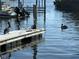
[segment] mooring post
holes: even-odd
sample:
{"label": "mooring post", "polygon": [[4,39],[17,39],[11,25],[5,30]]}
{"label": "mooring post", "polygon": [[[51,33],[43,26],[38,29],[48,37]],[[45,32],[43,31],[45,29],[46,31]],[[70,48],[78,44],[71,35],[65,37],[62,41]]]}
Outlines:
{"label": "mooring post", "polygon": [[41,6],[40,0],[39,1],[39,9]]}
{"label": "mooring post", "polygon": [[18,8],[20,8],[21,10],[22,6],[23,6],[21,1],[19,0],[18,1]]}
{"label": "mooring post", "polygon": [[42,0],[41,3],[42,3],[41,6],[44,7],[44,0]]}
{"label": "mooring post", "polygon": [[37,27],[37,6],[35,5],[33,5],[33,15],[34,23],[33,21],[34,29]]}
{"label": "mooring post", "polygon": [[38,3],[37,2],[39,1],[36,0],[36,7]]}
{"label": "mooring post", "polygon": [[46,30],[46,25],[45,27],[46,23],[46,0],[44,0],[44,27]]}

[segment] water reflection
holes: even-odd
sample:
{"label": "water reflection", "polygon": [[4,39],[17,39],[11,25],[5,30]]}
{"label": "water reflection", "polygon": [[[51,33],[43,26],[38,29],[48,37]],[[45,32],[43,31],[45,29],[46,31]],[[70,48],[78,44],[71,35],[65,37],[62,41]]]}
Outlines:
{"label": "water reflection", "polygon": [[37,59],[37,45],[33,45],[32,47],[33,51],[33,59]]}
{"label": "water reflection", "polygon": [[16,27],[17,25],[17,30],[20,30],[20,19],[18,17],[15,21]]}
{"label": "water reflection", "polygon": [[[11,53],[6,53],[8,54],[5,54],[1,56],[0,55],[0,59],[10,59],[11,57]],[[5,57],[4,58],[4,56],[5,56]]]}

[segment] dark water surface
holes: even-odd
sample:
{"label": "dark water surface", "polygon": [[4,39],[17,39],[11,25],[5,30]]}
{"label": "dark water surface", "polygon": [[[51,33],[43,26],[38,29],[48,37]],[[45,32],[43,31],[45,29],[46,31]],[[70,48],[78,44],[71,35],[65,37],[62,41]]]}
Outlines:
{"label": "dark water surface", "polygon": [[[43,35],[45,35],[44,38],[45,38],[41,43],[37,44],[36,48],[37,50],[36,52],[38,53],[34,55],[38,58],[37,59],[79,59],[79,20],[76,20],[72,14],[73,13],[65,13],[55,10],[55,7],[53,3],[53,0],[47,0],[47,6],[46,21],[46,33]],[[13,52],[11,54],[11,58],[9,59],[33,59],[33,57],[34,52],[32,48],[30,47],[28,47],[24,49],[19,51]],[[33,22],[32,21],[32,16],[31,14],[30,18],[24,20],[20,20],[20,27],[19,25],[20,29],[22,29],[27,28],[31,26]],[[11,24],[11,29],[9,30],[14,30],[18,29],[18,25],[15,19],[10,19],[12,20],[9,20]],[[7,20],[1,20],[0,23],[0,30],[1,34],[3,34],[3,30],[7,24]],[[37,15],[39,16],[38,19],[39,17],[38,23],[38,27],[41,27],[42,29],[43,25],[43,20],[41,15]],[[68,26],[68,29],[62,31],[61,29],[61,25],[62,23]],[[34,58],[35,59],[37,58]]]}

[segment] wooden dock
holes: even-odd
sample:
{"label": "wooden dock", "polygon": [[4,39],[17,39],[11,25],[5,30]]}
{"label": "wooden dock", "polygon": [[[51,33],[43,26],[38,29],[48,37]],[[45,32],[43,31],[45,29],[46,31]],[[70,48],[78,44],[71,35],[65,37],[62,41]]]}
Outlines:
{"label": "wooden dock", "polygon": [[26,38],[30,37],[44,33],[46,31],[43,29],[32,29],[28,30],[20,30],[12,31],[4,35],[0,35],[0,46],[6,44],[20,40],[24,38]]}

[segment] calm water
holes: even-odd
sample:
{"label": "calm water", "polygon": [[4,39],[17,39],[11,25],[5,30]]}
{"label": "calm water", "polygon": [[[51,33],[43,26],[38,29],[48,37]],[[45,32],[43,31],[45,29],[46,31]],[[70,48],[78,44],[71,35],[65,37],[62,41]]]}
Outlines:
{"label": "calm water", "polygon": [[[37,54],[35,54],[36,58],[39,59],[79,59],[79,20],[75,20],[77,19],[72,15],[74,14],[69,13],[65,13],[55,10],[55,6],[53,4],[53,0],[47,0],[47,6],[46,21],[46,33],[43,35],[45,35],[44,38],[45,38],[41,43],[37,44],[36,51],[37,49]],[[11,58],[9,59],[33,59],[33,56],[34,52],[31,47],[28,47],[24,49],[19,51],[13,52],[11,54]],[[19,25],[20,29],[22,29],[27,28],[31,26],[33,22],[32,21],[32,16],[31,14],[30,18],[24,20],[20,20],[20,27]],[[11,24],[11,30],[15,30],[18,29],[18,24],[17,24],[15,19],[10,19],[12,20],[9,20]],[[3,30],[7,24],[7,20],[1,20],[0,22],[1,26],[0,24],[0,30],[1,34],[3,34]],[[38,18],[39,18],[38,23],[38,27],[43,27],[43,19],[41,19],[42,15],[41,17],[41,13]],[[60,27],[62,23],[68,26],[68,29],[61,31],[61,28]]]}

